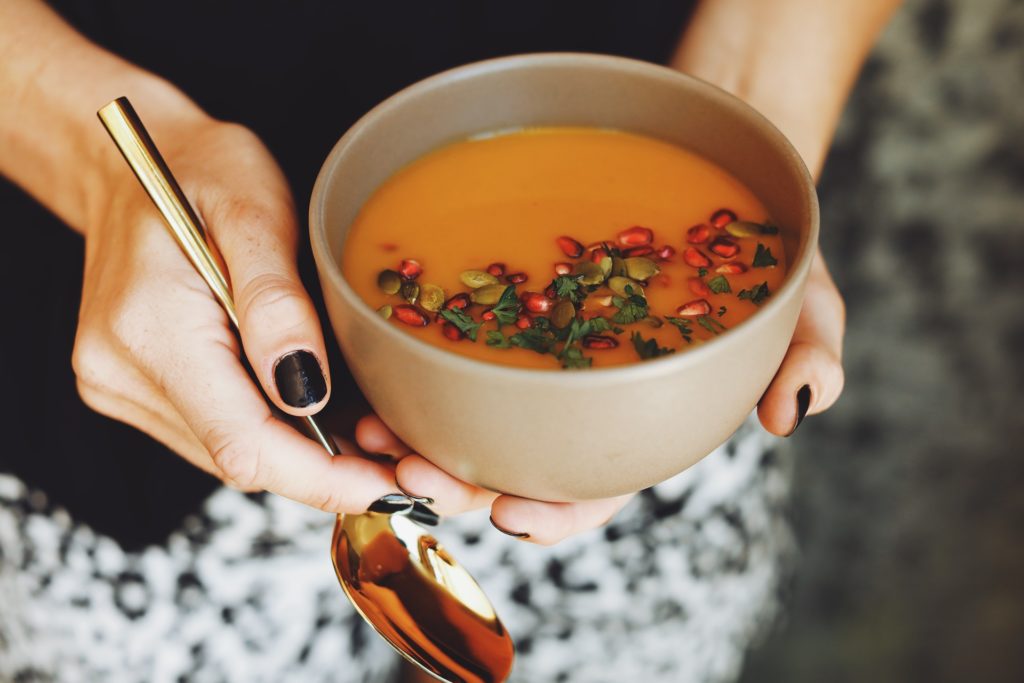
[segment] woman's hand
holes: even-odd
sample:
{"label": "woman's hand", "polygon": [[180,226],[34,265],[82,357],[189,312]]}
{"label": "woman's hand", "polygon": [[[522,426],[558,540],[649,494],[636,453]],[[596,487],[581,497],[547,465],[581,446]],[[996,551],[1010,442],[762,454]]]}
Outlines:
{"label": "woman's hand", "polygon": [[[86,260],[79,323],[72,360],[82,398],[94,410],[143,430],[206,471],[241,489],[265,489],[331,512],[360,512],[381,495],[395,492],[394,468],[354,456],[329,457],[319,446],[274,416],[239,360],[239,346],[228,319],[174,241],[151,202],[111,145],[109,170],[95,183],[85,222]],[[297,223],[289,188],[272,157],[255,135],[241,126],[217,122],[196,111],[154,131],[157,145],[203,220],[226,265],[237,306],[243,348],[266,395],[285,413],[298,416],[316,413],[329,399],[330,385],[323,338],[314,307],[301,284],[296,265]]]}

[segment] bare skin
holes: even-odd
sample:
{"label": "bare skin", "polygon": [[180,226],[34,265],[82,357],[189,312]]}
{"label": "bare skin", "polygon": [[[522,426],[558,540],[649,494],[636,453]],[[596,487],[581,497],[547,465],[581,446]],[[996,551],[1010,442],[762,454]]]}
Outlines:
{"label": "bare skin", "polygon": [[[0,171],[53,211],[86,239],[86,264],[79,327],[72,361],[83,400],[92,408],[150,434],[200,468],[241,489],[272,491],[329,512],[362,512],[376,497],[396,491],[396,480],[405,490],[434,498],[443,515],[489,505],[497,526],[530,535],[525,540],[547,545],[605,523],[630,497],[573,504],[555,504],[493,494],[455,479],[408,449],[373,415],[358,423],[355,442],[366,452],[392,454],[393,465],[352,455],[332,459],[272,415],[237,359],[243,348],[266,392],[278,408],[294,416],[318,412],[330,397],[300,410],[283,403],[272,380],[274,361],[292,350],[310,350],[327,371],[323,333],[298,276],[295,256],[299,237],[293,199],[273,158],[255,135],[240,126],[212,119],[173,85],[118,58],[79,36],[39,0],[6,0],[0,4]],[[896,4],[893,0],[819,2],[788,0],[772,3],[719,0],[701,3],[672,64],[730,90],[762,111],[792,139],[814,173],[819,170],[848,91],[870,45]],[[129,95],[206,224],[226,262],[241,315],[241,350],[225,317],[168,236],[157,215],[96,122],[94,111],[119,95]],[[790,434],[797,421],[796,391],[805,384],[811,387],[810,413],[822,412],[834,402],[842,389],[841,344],[844,318],[842,301],[819,257],[792,346],[758,410],[763,425],[774,434]]]}

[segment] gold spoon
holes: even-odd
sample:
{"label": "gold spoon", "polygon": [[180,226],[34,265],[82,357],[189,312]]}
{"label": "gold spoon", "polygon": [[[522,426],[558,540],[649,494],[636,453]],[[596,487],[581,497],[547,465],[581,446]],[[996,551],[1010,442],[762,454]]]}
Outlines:
{"label": "gold spoon", "polygon": [[[431,535],[425,533],[412,519],[436,525],[438,517],[418,500],[383,501],[383,508],[395,514],[371,513],[337,516],[331,548],[332,560],[341,586],[360,615],[403,656],[438,681],[496,683],[506,679],[514,658],[514,645],[484,593],[469,573],[456,562]],[[100,108],[98,116],[195,269],[200,273],[237,330],[238,322],[230,287],[205,238],[200,222],[128,99],[121,97]],[[320,443],[332,456],[340,454],[338,446],[312,415],[303,419],[311,437]]]}

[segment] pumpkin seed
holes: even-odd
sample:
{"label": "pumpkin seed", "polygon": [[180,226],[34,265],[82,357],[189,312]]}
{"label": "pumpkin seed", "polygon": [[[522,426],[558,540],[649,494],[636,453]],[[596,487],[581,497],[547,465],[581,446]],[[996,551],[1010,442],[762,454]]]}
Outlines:
{"label": "pumpkin seed", "polygon": [[584,285],[588,286],[601,284],[605,279],[605,274],[600,266],[590,261],[583,261],[576,264],[573,270],[574,274],[581,276],[579,281]]}
{"label": "pumpkin seed", "polygon": [[498,278],[488,272],[479,270],[465,270],[460,275],[460,280],[468,287],[475,289],[490,285],[495,285],[499,283]]}
{"label": "pumpkin seed", "polygon": [[445,301],[445,295],[443,289],[435,285],[427,283],[420,285],[419,304],[423,309],[432,312],[438,311],[443,305]]}
{"label": "pumpkin seed", "polygon": [[402,279],[399,273],[393,270],[385,269],[379,273],[377,280],[378,288],[386,294],[392,295],[398,293],[402,283]]}
{"label": "pumpkin seed", "polygon": [[550,315],[550,320],[551,324],[560,329],[567,327],[576,316],[576,309],[570,301],[564,300],[554,307]]}
{"label": "pumpkin seed", "polygon": [[613,262],[612,258],[608,256],[604,256],[599,260],[599,265],[606,280],[611,274]]}
{"label": "pumpkin seed", "polygon": [[632,293],[640,296],[644,296],[644,291],[642,287],[638,282],[626,277],[612,276],[607,283],[608,287],[616,294],[621,297],[626,297],[630,295],[625,291],[627,286],[631,287]]}
{"label": "pumpkin seed", "polygon": [[755,223],[747,221],[733,221],[724,226],[727,232],[735,237],[742,238],[755,236],[761,234],[760,226]]}
{"label": "pumpkin seed", "polygon": [[475,289],[469,296],[474,303],[484,305],[492,305],[497,304],[506,288],[506,285],[496,284],[487,284]]}
{"label": "pumpkin seed", "polygon": [[658,328],[662,327],[664,323],[659,317],[655,316],[649,316],[643,319],[648,325],[654,328]]}
{"label": "pumpkin seed", "polygon": [[390,318],[393,310],[391,304],[386,304],[377,309],[377,313],[384,319],[386,320]]}
{"label": "pumpkin seed", "polygon": [[420,286],[413,281],[409,280],[402,283],[400,291],[402,297],[410,304],[415,304],[419,298],[420,290]]}
{"label": "pumpkin seed", "polygon": [[624,261],[621,257],[612,257],[612,262],[610,276],[615,277],[622,277],[627,275],[626,269]]}
{"label": "pumpkin seed", "polygon": [[644,281],[649,279],[661,271],[655,262],[645,257],[631,257],[624,260],[627,275],[634,280]]}

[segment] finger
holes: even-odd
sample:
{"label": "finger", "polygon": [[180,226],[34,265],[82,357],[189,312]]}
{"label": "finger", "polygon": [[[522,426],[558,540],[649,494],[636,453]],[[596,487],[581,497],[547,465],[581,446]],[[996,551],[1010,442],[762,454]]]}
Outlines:
{"label": "finger", "polygon": [[157,385],[164,388],[170,401],[225,476],[243,487],[258,487],[329,512],[360,513],[381,496],[396,492],[393,468],[352,455],[331,456],[316,443],[272,415],[268,406],[234,355],[227,333],[221,329],[224,338],[209,339],[197,334],[183,335],[169,331],[164,337],[169,347],[155,350],[146,364]]}
{"label": "finger", "polygon": [[432,500],[431,507],[441,515],[451,515],[488,506],[496,498],[498,494],[462,481],[448,474],[419,455],[410,455],[399,462],[396,468],[396,479],[401,490],[409,495]]}
{"label": "finger", "polygon": [[501,495],[492,503],[491,522],[498,530],[511,536],[542,545],[551,545],[573,535],[605,525],[632,498],[631,494],[612,498],[574,503],[550,503],[505,495]]}
{"label": "finger", "polygon": [[805,299],[791,344],[776,375],[758,405],[758,415],[766,430],[781,436],[787,436],[793,432],[806,415],[824,411],[838,399],[844,384],[844,374],[841,362],[842,340],[845,324],[845,312],[842,300],[819,255],[812,270]]}
{"label": "finger", "polygon": [[239,318],[239,326],[246,355],[267,394],[282,411],[293,415],[307,415],[317,413],[329,398],[330,386],[326,352],[319,320],[313,304],[300,279],[297,264],[297,222],[288,187],[268,153],[263,159],[258,154],[246,168],[244,185],[227,182],[214,199],[200,205],[218,247],[227,265]]}
{"label": "finger", "polygon": [[375,415],[368,415],[357,422],[355,430],[356,441],[360,448],[369,453],[388,455],[396,459],[402,459],[413,451],[405,444]]}

